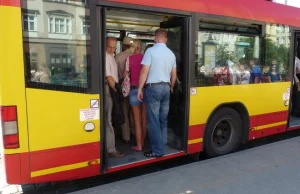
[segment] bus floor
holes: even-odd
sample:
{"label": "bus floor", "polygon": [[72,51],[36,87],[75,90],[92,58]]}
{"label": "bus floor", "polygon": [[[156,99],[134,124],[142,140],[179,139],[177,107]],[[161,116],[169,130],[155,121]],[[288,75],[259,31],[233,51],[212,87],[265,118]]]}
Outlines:
{"label": "bus floor", "polygon": [[293,127],[296,126],[300,126],[300,117],[292,116],[290,116],[290,122],[289,126]]}
{"label": "bus floor", "polygon": [[[117,150],[125,154],[126,155],[122,158],[110,158],[109,157],[108,162],[111,167],[114,167],[128,164],[149,159],[144,156],[144,152],[147,151],[151,150],[150,148],[150,144],[149,137],[147,136],[145,141],[145,145],[142,151],[143,152],[138,152],[131,149],[131,145],[135,145],[135,138],[133,135],[129,144],[127,144],[123,141],[122,141],[120,137],[116,137],[116,146]],[[166,154],[171,154],[176,153],[182,150],[177,146],[175,146],[174,141],[176,138],[173,133],[171,128],[168,131],[168,142],[167,147]]]}

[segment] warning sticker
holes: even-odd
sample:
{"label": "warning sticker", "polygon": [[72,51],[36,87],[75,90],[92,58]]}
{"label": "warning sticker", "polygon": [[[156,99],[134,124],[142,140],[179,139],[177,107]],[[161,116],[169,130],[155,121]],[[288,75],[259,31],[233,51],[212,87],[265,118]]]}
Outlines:
{"label": "warning sticker", "polygon": [[91,99],[90,102],[90,108],[99,108],[99,100],[95,99]]}
{"label": "warning sticker", "polygon": [[80,121],[86,121],[95,120],[99,120],[99,109],[97,108],[92,108],[88,109],[80,109]]}

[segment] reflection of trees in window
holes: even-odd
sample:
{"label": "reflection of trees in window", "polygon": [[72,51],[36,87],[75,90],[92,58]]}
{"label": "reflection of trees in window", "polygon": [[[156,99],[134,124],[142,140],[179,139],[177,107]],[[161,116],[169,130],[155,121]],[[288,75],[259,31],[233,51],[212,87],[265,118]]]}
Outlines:
{"label": "reflection of trees in window", "polygon": [[291,37],[290,31],[288,26],[269,24],[267,24],[267,28],[270,29],[266,31],[266,39],[265,44],[266,48],[265,53],[265,65],[269,66],[273,63],[277,64],[277,69],[284,79],[285,79],[289,66],[289,62],[290,40],[290,35]]}
{"label": "reflection of trees in window", "polygon": [[271,65],[273,61],[277,61],[275,62],[283,67],[280,68],[284,68],[280,71],[285,71],[288,69],[289,59],[289,48],[282,44],[277,44],[273,41],[272,40],[267,38],[266,41],[266,65]]}

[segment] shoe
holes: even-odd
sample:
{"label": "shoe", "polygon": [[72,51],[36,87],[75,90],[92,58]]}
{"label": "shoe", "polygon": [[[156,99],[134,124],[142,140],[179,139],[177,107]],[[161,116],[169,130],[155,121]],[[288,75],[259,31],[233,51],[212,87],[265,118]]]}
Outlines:
{"label": "shoe", "polygon": [[130,140],[126,140],[122,139],[122,140],[125,144],[129,144],[130,142]]}
{"label": "shoe", "polygon": [[108,153],[109,157],[114,158],[119,158],[124,157],[124,154],[117,151],[110,153]]}

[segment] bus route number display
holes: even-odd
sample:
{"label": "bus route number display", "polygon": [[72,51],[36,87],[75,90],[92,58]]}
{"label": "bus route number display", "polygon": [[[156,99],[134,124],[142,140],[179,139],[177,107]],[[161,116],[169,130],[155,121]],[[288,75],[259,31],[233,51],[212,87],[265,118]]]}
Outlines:
{"label": "bus route number display", "polygon": [[91,108],[87,109],[80,109],[80,121],[84,121],[99,120],[99,108]]}

